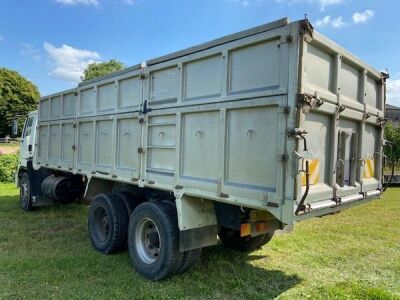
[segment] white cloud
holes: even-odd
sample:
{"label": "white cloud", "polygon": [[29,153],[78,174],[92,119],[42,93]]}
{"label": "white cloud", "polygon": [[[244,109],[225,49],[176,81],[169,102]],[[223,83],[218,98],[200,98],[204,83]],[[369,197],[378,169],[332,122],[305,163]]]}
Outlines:
{"label": "white cloud", "polygon": [[20,54],[24,56],[28,56],[32,58],[33,60],[37,62],[41,60],[42,52],[41,50],[36,48],[32,45],[28,43],[21,43],[21,47]]}
{"label": "white cloud", "polygon": [[332,18],[332,17],[328,15],[316,21],[316,26],[319,27],[327,27],[329,26],[335,28],[341,28],[346,26],[347,25],[364,23],[375,14],[374,12],[370,10],[366,10],[366,11],[360,13],[358,12],[354,13],[352,17],[352,22],[346,22],[344,21],[342,16],[340,16],[336,18]]}
{"label": "white cloud", "polygon": [[394,79],[389,79],[387,82],[387,103],[395,105],[400,106],[400,73],[398,73],[392,78]]}
{"label": "white cloud", "polygon": [[326,27],[330,26],[334,28],[341,28],[345,26],[346,26],[346,24],[343,20],[342,16],[340,16],[336,18],[330,18],[332,17],[328,15],[323,18],[316,21],[316,26],[319,27]]}
{"label": "white cloud", "polygon": [[317,2],[319,5],[321,9],[321,10],[325,10],[326,7],[343,3],[346,2],[343,0],[308,0],[311,2]]}
{"label": "white cloud", "polygon": [[353,14],[352,18],[354,23],[356,24],[360,23],[364,23],[369,19],[374,16],[375,12],[370,10],[366,10],[363,12],[357,12]]}
{"label": "white cloud", "polygon": [[316,26],[319,27],[328,26],[331,22],[331,17],[329,16],[325,16],[325,17],[316,21]]}
{"label": "white cloud", "polygon": [[97,6],[99,5],[99,1],[97,0],[55,0],[55,2],[65,5],[67,5],[71,6],[81,4],[91,6],[89,5]]}
{"label": "white cloud", "polygon": [[345,26],[346,24],[343,20],[341,16],[340,16],[337,18],[332,20],[332,26],[335,28],[341,28]]}
{"label": "white cloud", "polygon": [[45,50],[48,54],[54,66],[52,70],[49,75],[56,77],[63,80],[75,83],[79,82],[85,68],[90,64],[94,62],[98,62],[101,57],[97,52],[93,51],[86,50],[74,48],[68,45],[63,44],[62,46],[58,48],[49,43],[45,42],[43,46]]}

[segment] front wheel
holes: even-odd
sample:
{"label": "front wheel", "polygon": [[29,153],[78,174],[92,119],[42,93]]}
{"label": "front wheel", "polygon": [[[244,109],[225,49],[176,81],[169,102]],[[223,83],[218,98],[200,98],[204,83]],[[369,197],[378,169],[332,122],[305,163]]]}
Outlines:
{"label": "front wheel", "polygon": [[222,227],[218,235],[222,243],[227,246],[235,250],[243,252],[249,252],[261,247],[266,244],[272,239],[274,232],[271,232],[253,237],[250,236],[240,237],[240,231],[234,230],[228,228]]}
{"label": "front wheel", "polygon": [[134,269],[143,276],[151,280],[157,281],[168,277],[176,273],[182,266],[183,254],[179,252],[179,231],[178,227],[175,207],[163,201],[159,202],[146,202],[139,205],[134,211],[130,219],[128,234],[128,246],[129,252]]}
{"label": "front wheel", "polygon": [[20,185],[20,204],[21,208],[25,211],[29,211],[33,209],[32,205],[31,186],[29,178],[29,175],[25,172],[21,174]]}

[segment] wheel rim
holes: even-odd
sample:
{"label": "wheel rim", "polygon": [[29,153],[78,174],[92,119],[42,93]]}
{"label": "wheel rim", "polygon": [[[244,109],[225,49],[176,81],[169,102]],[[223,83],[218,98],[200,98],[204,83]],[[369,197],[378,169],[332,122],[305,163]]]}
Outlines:
{"label": "wheel rim", "polygon": [[135,234],[135,239],[136,249],[139,256],[141,260],[147,264],[154,263],[158,258],[160,253],[161,243],[160,235],[157,225],[150,219],[147,218],[140,220],[136,227]]}
{"label": "wheel rim", "polygon": [[104,242],[108,237],[110,233],[110,220],[108,215],[105,209],[101,207],[98,207],[95,212],[94,215],[94,228],[95,238],[100,242]]}
{"label": "wheel rim", "polygon": [[25,181],[24,180],[21,184],[20,190],[20,194],[21,206],[25,208],[28,202],[29,192],[28,187],[28,183]]}

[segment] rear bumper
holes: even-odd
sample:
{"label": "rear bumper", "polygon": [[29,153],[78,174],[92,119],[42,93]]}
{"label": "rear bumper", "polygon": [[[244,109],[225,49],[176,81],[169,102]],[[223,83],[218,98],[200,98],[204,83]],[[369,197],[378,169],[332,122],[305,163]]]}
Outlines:
{"label": "rear bumper", "polygon": [[[306,204],[306,210],[299,213],[299,215],[294,217],[295,221],[299,221],[313,217],[324,216],[324,215],[336,213],[340,211],[360,204],[368,202],[371,200],[378,198],[382,195],[382,191],[380,190],[373,190],[363,193],[356,194],[342,197],[337,201],[331,200],[326,200],[314,202]],[[297,204],[294,206],[297,207]]]}

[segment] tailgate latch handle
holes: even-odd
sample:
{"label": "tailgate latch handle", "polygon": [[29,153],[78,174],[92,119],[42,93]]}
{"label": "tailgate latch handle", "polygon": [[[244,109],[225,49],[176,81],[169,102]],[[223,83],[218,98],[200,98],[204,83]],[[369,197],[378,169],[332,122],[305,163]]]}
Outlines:
{"label": "tailgate latch handle", "polygon": [[295,215],[297,216],[300,212],[301,211],[306,211],[306,207],[304,204],[305,201],[308,195],[310,187],[310,183],[309,179],[310,175],[309,170],[309,162],[307,159],[305,162],[305,166],[306,184],[306,188],[304,193],[295,211]]}
{"label": "tailgate latch handle", "polygon": [[293,129],[289,129],[288,131],[288,135],[291,137],[299,138],[303,140],[304,147],[303,150],[307,152],[308,152],[307,144],[307,140],[306,140],[305,136],[308,132],[305,130],[301,128],[295,128]]}

